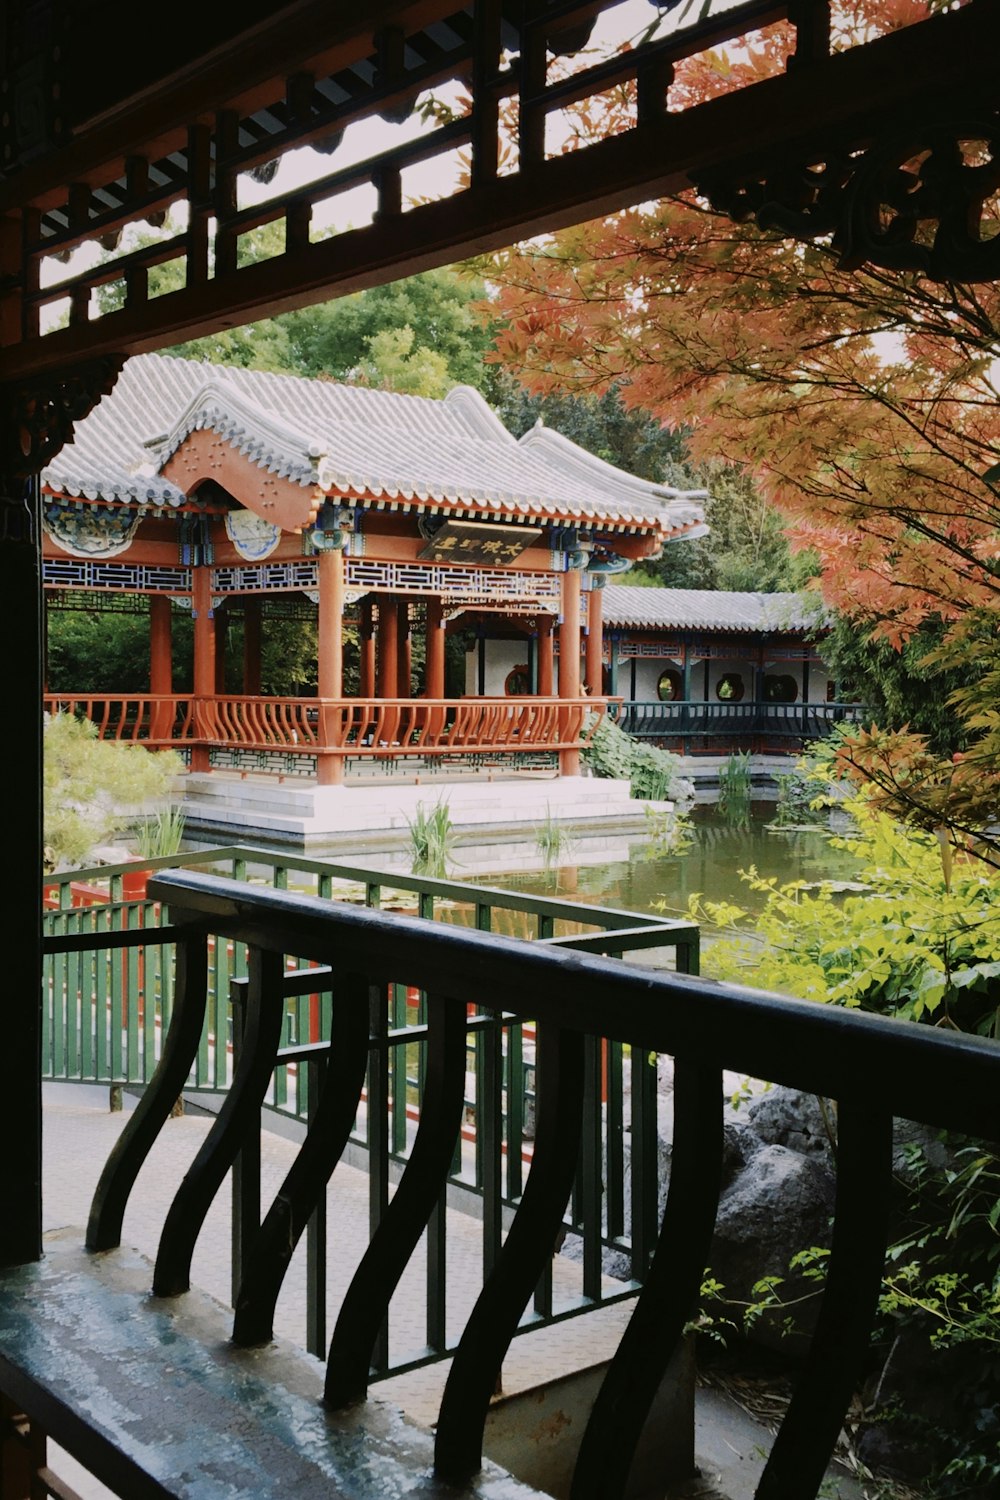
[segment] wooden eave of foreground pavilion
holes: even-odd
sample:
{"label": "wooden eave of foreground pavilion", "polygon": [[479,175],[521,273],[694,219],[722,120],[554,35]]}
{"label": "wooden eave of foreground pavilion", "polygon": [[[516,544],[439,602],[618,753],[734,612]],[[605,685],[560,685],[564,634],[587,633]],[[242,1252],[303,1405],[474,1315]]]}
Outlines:
{"label": "wooden eave of foreground pavilion", "polygon": [[[668,6],[666,33],[596,64],[579,52],[610,0],[418,1],[348,8],[317,0],[246,0],[238,9],[174,0],[167,26],[138,26],[133,0],[35,0],[3,10],[0,134],[0,374],[4,399],[0,520],[0,596],[9,628],[4,687],[19,729],[6,743],[8,889],[2,911],[5,996],[0,1072],[0,1125],[4,1142],[0,1264],[33,1263],[41,1256],[41,740],[41,539],[39,474],[117,377],[125,357],[397,277],[693,185],[718,209],[799,238],[830,237],[843,262],[967,282],[1000,277],[1000,240],[980,230],[984,204],[995,196],[1000,10],[992,0],[970,0],[866,43],[834,48],[827,0]],[[861,1360],[878,1293],[881,1257],[865,1226],[888,1193],[889,1125],[877,1108],[996,1139],[996,1065],[988,1044],[843,1014],[810,1012],[798,1045],[773,1046],[789,1009],[748,992],[729,998],[707,984],[643,980],[671,1002],[656,1008],[663,1025],[649,1047],[687,1049],[690,1105],[710,1137],[719,1091],[699,1116],[701,1089],[717,1063],[841,1098],[837,1236],[821,1343],[775,1447],[761,1495],[815,1495]],[[264,202],[241,203],[240,180],[310,142],[330,156],[347,127],[373,114],[400,121],[424,92],[458,81],[468,93],[469,111],[347,167],[332,157],[313,183],[291,186],[279,175]],[[686,108],[670,95],[677,62],[784,20],[791,26],[788,60],[773,76]],[[546,145],[548,117],[623,84],[636,87],[636,120],[616,136],[565,154]],[[633,1445],[622,1430],[641,1405],[625,1393],[618,1364],[609,1424],[588,1448],[575,1494],[607,1500],[622,1493]],[[636,987],[612,965],[580,956],[572,992],[597,1036]],[[125,225],[158,222],[173,205],[185,206],[184,229],[102,266],[65,260],[79,246],[116,243]],[[372,222],[325,239],[312,236],[313,210],[329,198],[360,184],[376,197]],[[407,174],[421,162],[462,151],[468,174],[451,195],[409,206]],[[479,1411],[473,1405],[439,1448],[445,1471],[467,1474],[475,1464]],[[265,222],[283,226],[284,251],[262,264],[240,264],[239,238]],[[172,259],[184,270],[178,291],[151,298],[148,269]],[[449,993],[460,962],[457,939],[423,969]],[[499,117],[508,99],[517,102],[517,158],[501,162]],[[519,959],[523,972],[565,982],[569,967],[544,956]],[[92,317],[95,288],[112,280],[120,284],[119,308]],[[664,1371],[648,1335],[634,1361],[656,1385]],[[69,306],[66,327],[42,333],[55,303]],[[488,938],[466,944],[482,969],[489,968]],[[576,1005],[558,1013],[569,1031],[585,1023]],[[717,1018],[711,1036],[694,1019],[698,1009]],[[270,908],[254,931],[276,933]],[[704,1258],[691,1257],[696,1291]]]}
{"label": "wooden eave of foreground pavilion", "polygon": [[[601,590],[605,577],[671,542],[704,533],[703,491],[684,492],[629,476],[540,425],[515,442],[476,390],[459,386],[441,401],[149,355],[130,360],[115,386],[42,473],[43,575],[46,593],[141,594],[150,599],[150,693],[144,700],[89,699],[83,706],[106,732],[189,751],[193,770],[210,770],[212,754],[311,756],[321,785],[342,781],[347,758],[479,756],[510,746],[513,754],[559,755],[562,774],[575,775],[588,702],[581,690],[581,653],[591,709],[602,696]],[[537,700],[490,715],[445,700],[445,634],[472,607],[526,620],[539,641]],[[260,697],[261,604],[268,598],[306,593],[318,610],[318,692],[314,699]],[[227,697],[216,623],[239,600],[246,613],[243,697]],[[171,682],[170,601],[190,606],[194,625],[194,693],[178,697]],[[344,698],[344,611],[359,604],[360,682],[357,698]],[[421,604],[426,636],[426,670],[418,702],[411,703],[411,606]],[[53,706],[80,707],[71,699],[46,699]]]}

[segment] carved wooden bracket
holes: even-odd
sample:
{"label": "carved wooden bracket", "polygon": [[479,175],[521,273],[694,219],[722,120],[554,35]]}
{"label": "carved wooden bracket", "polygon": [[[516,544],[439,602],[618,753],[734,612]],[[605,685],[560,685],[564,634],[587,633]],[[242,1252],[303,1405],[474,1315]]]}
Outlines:
{"label": "carved wooden bracket", "polygon": [[1000,114],[986,113],[978,118],[918,121],[876,141],[867,149],[756,176],[738,166],[699,175],[696,185],[715,209],[740,223],[753,217],[762,228],[807,241],[829,235],[841,269],[855,269],[867,263],[890,270],[918,272],[936,281],[982,282],[1000,278],[1000,234],[984,208],[1000,189]]}
{"label": "carved wooden bracket", "polygon": [[72,368],[59,375],[41,376],[31,382],[4,390],[4,429],[0,438],[0,468],[6,475],[25,476],[37,473],[73,436],[74,423],[87,415],[103,395],[111,392],[124,362],[125,355],[103,355]]}
{"label": "carved wooden bracket", "polygon": [[87,415],[100,398],[112,389],[124,362],[124,355],[104,355],[57,375],[40,377],[29,383],[0,389],[2,421],[0,428],[0,544],[37,546],[39,537],[39,495],[37,477],[42,467],[73,437],[74,423]]}

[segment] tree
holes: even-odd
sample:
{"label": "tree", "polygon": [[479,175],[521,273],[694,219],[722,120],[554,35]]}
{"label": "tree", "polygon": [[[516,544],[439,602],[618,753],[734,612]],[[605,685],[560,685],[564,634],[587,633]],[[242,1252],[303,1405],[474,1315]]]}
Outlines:
{"label": "tree", "polygon": [[[169,352],[185,357],[316,378],[356,381],[406,393],[439,397],[461,382],[484,390],[492,376],[484,361],[491,333],[475,310],[486,294],[481,281],[458,270],[440,269],[314,306],[184,343]],[[246,258],[265,258],[270,242],[264,240],[245,251]]]}
{"label": "tree", "polygon": [[[1000,332],[1000,291],[998,287],[931,282],[916,274],[839,268],[831,245],[775,239],[750,224],[732,224],[692,192],[575,228],[493,258],[488,273],[500,290],[497,356],[535,391],[599,392],[616,384],[626,399],[672,427],[688,429],[691,459],[742,465],[787,520],[795,546],[815,549],[824,596],[862,631],[898,647],[924,625],[942,626],[948,643],[990,649],[989,630],[963,627],[973,617],[994,621],[1000,601],[1000,422],[995,353]],[[770,72],[789,39],[781,27],[763,32],[761,46],[736,62],[708,52],[678,71],[676,90],[699,98]],[[919,19],[928,9],[920,0],[899,0],[888,6],[853,0],[836,23],[858,34]],[[982,744],[991,705],[982,695],[991,673],[984,668],[959,705],[972,740]],[[580,128],[599,130],[628,121],[633,101],[620,91],[605,118]],[[911,766],[934,749],[911,736],[895,746]],[[923,776],[954,786],[953,768],[923,762]],[[991,820],[1000,805],[980,802],[976,815]],[[966,148],[970,163],[980,159],[974,142]],[[927,666],[946,665],[940,653]],[[880,741],[878,756],[893,752]]]}
{"label": "tree", "polygon": [[628,402],[621,386],[614,382],[599,392],[574,393],[555,389],[542,393],[530,391],[501,366],[492,394],[499,416],[518,438],[539,420],[606,461],[641,477],[684,489],[707,488],[706,515],[710,529],[707,537],[666,546],[660,558],[630,572],[623,582],[662,587],[773,591],[798,588],[811,571],[812,558],[792,559],[780,515],[767,503],[747,471],[712,459],[696,466],[688,460],[686,428],[671,429],[649,411]]}
{"label": "tree", "polygon": [[901,730],[905,727],[914,734],[924,736],[932,754],[949,756],[968,748],[969,730],[948,699],[969,680],[970,664],[944,671],[927,657],[941,646],[946,630],[939,620],[926,620],[897,649],[882,637],[871,638],[847,617],[838,615],[823,640],[822,655],[840,686],[839,697],[866,705],[869,720],[888,730]]}
{"label": "tree", "polygon": [[[293,373],[344,380],[362,371],[371,384],[385,384],[394,357],[401,352],[405,360],[442,367],[440,395],[453,384],[464,383],[484,390],[490,376],[483,359],[490,345],[490,330],[476,310],[486,294],[481,279],[453,269],[439,269],[351,295],[309,309],[288,313],[274,320],[288,332]],[[396,340],[408,329],[410,336],[403,349]],[[408,385],[389,385],[393,389],[409,389]],[[381,370],[382,379],[370,378]]]}
{"label": "tree", "polygon": [[151,752],[144,747],[99,740],[94,724],[64,713],[46,717],[44,733],[44,835],[46,863],[51,869],[76,865],[86,858],[94,846],[133,822],[138,811],[152,800],[162,801],[169,793],[173,779],[183,771],[183,762],[175,752]]}

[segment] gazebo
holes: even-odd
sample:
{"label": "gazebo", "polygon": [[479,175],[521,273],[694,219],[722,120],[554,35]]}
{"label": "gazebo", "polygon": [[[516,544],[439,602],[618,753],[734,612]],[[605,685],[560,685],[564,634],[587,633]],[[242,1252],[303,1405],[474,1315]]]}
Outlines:
{"label": "gazebo", "polygon": [[[130,359],[118,381],[43,472],[43,580],[47,599],[97,610],[126,595],[149,600],[149,694],[46,697],[47,707],[88,713],[104,735],[182,749],[195,772],[218,766],[306,771],[322,786],[343,781],[347,761],[439,759],[558,764],[562,775],[575,775],[589,707],[603,707],[602,587],[606,577],[658,553],[665,544],[704,533],[703,491],[685,492],[632,477],[540,425],[515,441],[477,391],[460,385],[442,401],[155,355]],[[531,680],[524,695],[445,697],[445,635],[473,616],[514,621],[531,642]],[[317,693],[313,698],[261,695],[261,637],[270,604],[292,598],[315,609],[318,632]],[[177,693],[171,675],[171,619],[178,608],[193,615],[193,691]],[[219,623],[239,608],[243,616],[242,694],[225,693],[225,638]],[[359,694],[344,696],[344,620],[355,613],[359,644]],[[423,683],[413,692],[411,633],[416,625],[425,632]]]}

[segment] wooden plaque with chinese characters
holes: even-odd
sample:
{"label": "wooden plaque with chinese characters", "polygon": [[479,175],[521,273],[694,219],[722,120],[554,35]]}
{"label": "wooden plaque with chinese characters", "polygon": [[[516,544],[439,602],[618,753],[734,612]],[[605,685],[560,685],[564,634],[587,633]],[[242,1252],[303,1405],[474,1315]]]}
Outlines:
{"label": "wooden plaque with chinese characters", "polygon": [[439,562],[456,562],[494,566],[502,566],[514,562],[541,534],[541,527],[514,526],[459,520],[448,520],[419,553],[419,558]]}

